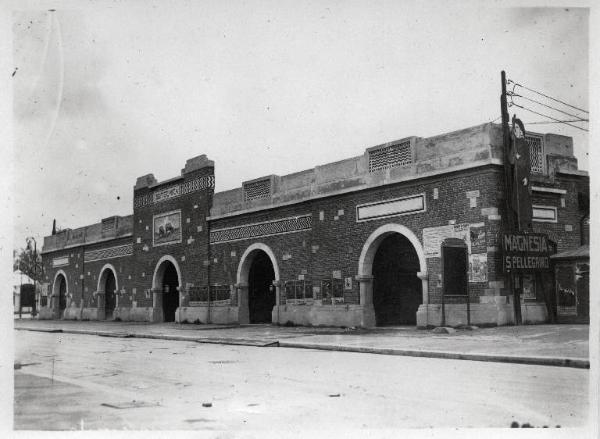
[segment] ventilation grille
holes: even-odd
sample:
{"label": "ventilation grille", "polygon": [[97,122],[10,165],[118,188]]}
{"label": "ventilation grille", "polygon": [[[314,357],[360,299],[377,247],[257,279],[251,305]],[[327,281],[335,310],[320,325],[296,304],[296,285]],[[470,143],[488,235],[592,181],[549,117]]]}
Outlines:
{"label": "ventilation grille", "polygon": [[530,162],[531,164],[530,169],[532,173],[543,173],[543,145],[542,138],[538,136],[526,135],[525,138],[529,146],[530,152]]}
{"label": "ventilation grille", "polygon": [[102,220],[102,233],[108,232],[116,228],[116,217],[111,217]]}
{"label": "ventilation grille", "polygon": [[402,143],[381,148],[369,151],[369,172],[373,172],[385,169],[410,165],[412,162],[412,154],[410,140]]}
{"label": "ventilation grille", "polygon": [[243,184],[244,192],[244,197],[245,201],[255,200],[258,199],[269,198],[271,194],[271,181],[272,180],[268,179],[261,180]]}

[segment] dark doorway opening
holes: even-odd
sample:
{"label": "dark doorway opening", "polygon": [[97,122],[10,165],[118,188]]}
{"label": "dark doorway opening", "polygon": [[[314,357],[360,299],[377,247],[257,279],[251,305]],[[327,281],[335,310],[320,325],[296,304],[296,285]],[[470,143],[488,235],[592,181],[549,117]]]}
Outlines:
{"label": "dark doorway opening", "polygon": [[176,268],[171,262],[166,261],[162,280],[162,288],[163,294],[162,299],[163,314],[165,322],[175,322],[175,314],[179,304],[179,293],[177,289],[179,285],[179,280]]}
{"label": "dark doorway opening", "polygon": [[116,280],[112,270],[107,270],[107,274],[105,282],[105,319],[112,319],[114,311],[116,304],[115,294],[116,286]]}
{"label": "dark doorway opening", "polygon": [[382,241],[374,257],[372,274],[374,278],[373,283],[373,301],[377,326],[396,325],[415,325],[417,310],[422,301],[422,282],[417,276],[420,266],[417,254],[409,240],[400,234],[392,234]]}
{"label": "dark doorway opening", "polygon": [[442,246],[442,254],[444,293],[444,297],[461,296],[467,296],[468,290],[468,252],[466,244],[462,241],[458,243],[451,242],[447,239]]}
{"label": "dark doorway opening", "polygon": [[272,284],[275,279],[275,275],[272,263],[268,255],[262,251],[257,251],[252,262],[249,272],[248,291],[249,296],[248,301],[250,323],[272,323],[272,310],[276,303],[274,289]]}
{"label": "dark doorway opening", "polygon": [[59,317],[61,318],[63,317],[64,311],[66,308],[66,281],[64,277],[65,276],[60,275],[59,286]]}

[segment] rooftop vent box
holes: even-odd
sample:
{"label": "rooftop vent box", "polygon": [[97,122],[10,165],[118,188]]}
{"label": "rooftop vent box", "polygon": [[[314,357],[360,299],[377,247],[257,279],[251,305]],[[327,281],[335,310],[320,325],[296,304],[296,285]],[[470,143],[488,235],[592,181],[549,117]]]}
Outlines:
{"label": "rooftop vent box", "polygon": [[414,154],[413,149],[414,142],[411,141],[411,137],[397,141],[388,143],[370,148],[367,149],[369,168],[369,172],[376,172],[392,168],[412,166]]}

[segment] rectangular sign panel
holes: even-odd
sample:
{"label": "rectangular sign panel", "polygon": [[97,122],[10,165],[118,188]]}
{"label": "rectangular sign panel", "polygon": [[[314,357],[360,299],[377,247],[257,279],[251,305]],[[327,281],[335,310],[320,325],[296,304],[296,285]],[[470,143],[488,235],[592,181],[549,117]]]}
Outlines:
{"label": "rectangular sign panel", "polygon": [[515,271],[523,272],[544,271],[550,269],[550,251],[547,236],[542,234],[529,234],[505,233],[502,240],[503,260],[503,264],[504,270],[508,272]]}
{"label": "rectangular sign panel", "polygon": [[367,221],[386,217],[425,211],[425,200],[424,195],[420,194],[420,195],[389,200],[361,205],[357,206],[357,221]]}

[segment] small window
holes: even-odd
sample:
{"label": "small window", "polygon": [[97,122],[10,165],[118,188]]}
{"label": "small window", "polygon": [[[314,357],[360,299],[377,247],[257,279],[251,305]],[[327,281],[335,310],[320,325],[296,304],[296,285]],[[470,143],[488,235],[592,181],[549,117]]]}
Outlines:
{"label": "small window", "polygon": [[530,150],[530,169],[532,173],[542,174],[544,172],[543,159],[543,139],[541,136],[533,135],[526,135],[525,138],[529,146]]}
{"label": "small window", "polygon": [[557,208],[552,206],[548,206],[532,205],[532,220],[536,222],[546,222],[557,223]]}

